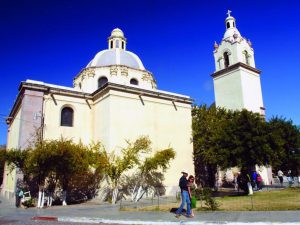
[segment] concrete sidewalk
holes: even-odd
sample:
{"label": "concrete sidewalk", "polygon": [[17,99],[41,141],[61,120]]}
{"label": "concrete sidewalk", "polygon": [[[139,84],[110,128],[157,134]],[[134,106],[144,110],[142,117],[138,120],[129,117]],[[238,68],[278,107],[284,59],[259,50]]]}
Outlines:
{"label": "concrete sidewalk", "polygon": [[300,211],[274,211],[256,212],[252,211],[248,212],[195,212],[195,218],[190,219],[183,216],[178,220],[173,213],[163,212],[131,212],[119,211],[119,205],[99,204],[92,202],[78,205],[60,206],[55,206],[48,208],[41,209],[33,208],[23,209],[14,207],[13,203],[1,198],[0,199],[0,217],[21,219],[19,218],[32,218],[58,221],[77,222],[87,223],[110,224],[144,224],[167,225],[179,224],[183,225],[222,224],[248,224],[266,224],[270,225],[281,224],[300,224]]}

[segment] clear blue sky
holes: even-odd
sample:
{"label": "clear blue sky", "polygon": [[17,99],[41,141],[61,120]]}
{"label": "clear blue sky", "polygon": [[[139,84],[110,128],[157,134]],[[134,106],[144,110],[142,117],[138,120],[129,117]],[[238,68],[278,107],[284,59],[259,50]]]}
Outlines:
{"label": "clear blue sky", "polygon": [[193,0],[186,1],[150,0],[107,1],[89,0],[76,1],[56,0],[0,0],[0,77],[1,81],[0,96],[0,144],[5,144],[7,128],[3,118],[8,115],[18,92],[18,87],[21,81],[32,79],[65,86],[72,86],[73,78],[94,56],[99,51],[107,48],[107,38],[112,30],[117,27],[123,30],[128,40],[127,49],[137,54],[141,59],[146,69],[152,72],[157,80],[159,89],[188,95],[195,99],[196,104],[206,103],[210,105],[214,100],[213,83],[210,75],[214,70],[213,47],[214,41],[220,42],[225,30],[224,22],[227,10],[231,10],[241,35],[251,40],[255,51],[256,67],[262,71],[261,78],[264,104],[267,112],[267,118],[277,115],[292,119],[295,124],[300,124],[299,90],[300,78],[300,1],[254,0],[250,1],[224,0],[207,1]]}

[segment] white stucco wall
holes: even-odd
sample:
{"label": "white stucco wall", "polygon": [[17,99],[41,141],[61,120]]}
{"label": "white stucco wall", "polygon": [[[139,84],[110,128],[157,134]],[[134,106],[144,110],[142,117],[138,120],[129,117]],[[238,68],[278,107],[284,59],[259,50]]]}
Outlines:
{"label": "white stucco wall", "polygon": [[244,102],[243,91],[241,83],[241,78],[240,73],[238,70],[235,70],[231,71],[227,74],[221,75],[214,78],[214,82],[215,102],[217,107],[221,107],[232,110],[242,109],[244,106]]}
{"label": "white stucco wall", "polygon": [[95,103],[95,123],[94,134],[95,140],[100,140],[108,150],[113,150],[117,151],[126,146],[125,140],[135,141],[140,135],[148,135],[152,143],[153,150],[161,150],[172,146],[176,152],[176,159],[172,161],[170,168],[165,176],[165,185],[169,186],[168,191],[177,189],[180,172],[184,169],[188,170],[194,175],[193,154],[193,147],[191,141],[192,130],[191,129],[191,108],[190,104],[175,103],[177,111],[172,102],[156,98],[142,96],[144,106],[138,95],[111,90],[102,101]]}
{"label": "white stucco wall", "polygon": [[[21,108],[19,107],[15,117],[13,121],[11,123],[8,129],[7,148],[8,149],[15,149],[19,147],[20,128],[21,118]],[[9,198],[13,197],[13,194],[15,190],[16,173],[15,169],[11,171],[11,168],[6,164],[4,168],[3,181],[3,188],[1,192],[5,197]]]}
{"label": "white stucco wall", "polygon": [[[85,144],[90,144],[93,139],[92,132],[92,111],[89,107],[85,100],[86,99],[54,94],[55,102],[56,100],[57,106],[50,95],[44,95],[44,105],[43,109],[44,117],[44,129],[43,133],[44,135],[44,139],[49,140],[54,139],[58,139],[62,137],[69,139],[71,139],[75,142],[81,141]],[[74,111],[73,126],[74,127],[60,126],[61,118],[61,112],[62,108],[67,106],[71,107]]]}
{"label": "white stucco wall", "polygon": [[260,113],[261,109],[260,108],[264,106],[263,103],[261,87],[260,79],[260,75],[256,74],[255,73],[248,70],[243,69],[242,68],[240,72],[241,74],[241,84],[243,92],[243,99],[244,105],[243,107],[253,112]]}

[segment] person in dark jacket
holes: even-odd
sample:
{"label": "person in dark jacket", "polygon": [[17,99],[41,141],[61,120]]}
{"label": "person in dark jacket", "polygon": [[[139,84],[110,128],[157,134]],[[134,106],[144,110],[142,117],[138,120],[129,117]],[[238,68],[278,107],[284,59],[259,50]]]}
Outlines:
{"label": "person in dark jacket", "polygon": [[183,174],[179,181],[179,186],[181,190],[181,204],[177,211],[176,212],[176,217],[178,218],[181,216],[183,209],[185,205],[186,203],[187,205],[187,211],[186,216],[189,217],[193,217],[191,214],[191,205],[190,198],[188,190],[188,181],[187,179],[188,173],[185,169],[182,173]]}

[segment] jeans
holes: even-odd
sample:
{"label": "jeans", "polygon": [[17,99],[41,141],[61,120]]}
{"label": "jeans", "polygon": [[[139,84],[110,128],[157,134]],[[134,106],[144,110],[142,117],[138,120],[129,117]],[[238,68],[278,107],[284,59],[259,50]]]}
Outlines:
{"label": "jeans", "polygon": [[177,211],[176,210],[176,214],[181,214],[183,209],[185,205],[186,202],[187,205],[187,211],[186,215],[188,216],[191,215],[191,205],[190,198],[188,192],[189,191],[182,191],[181,194],[181,204]]}

